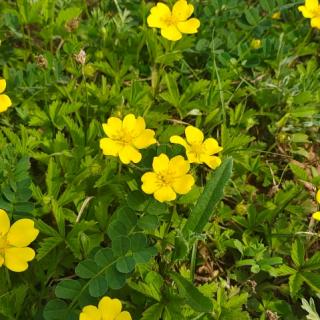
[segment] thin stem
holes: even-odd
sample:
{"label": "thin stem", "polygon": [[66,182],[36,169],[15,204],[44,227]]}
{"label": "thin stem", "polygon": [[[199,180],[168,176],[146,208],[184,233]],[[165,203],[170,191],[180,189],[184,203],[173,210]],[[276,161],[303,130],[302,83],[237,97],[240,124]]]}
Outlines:
{"label": "thin stem", "polygon": [[195,273],[196,265],[197,250],[198,244],[198,240],[196,240],[193,245],[191,259],[190,274],[190,278],[191,282],[193,282]]}

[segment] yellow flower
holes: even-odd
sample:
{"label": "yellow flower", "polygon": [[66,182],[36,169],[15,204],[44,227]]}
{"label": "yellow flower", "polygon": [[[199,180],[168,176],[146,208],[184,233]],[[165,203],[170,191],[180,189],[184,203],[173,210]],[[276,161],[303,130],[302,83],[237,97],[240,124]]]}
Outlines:
{"label": "yellow flower", "polygon": [[143,191],[148,194],[154,194],[154,198],[160,202],[169,201],[176,199],[176,193],[181,194],[185,194],[189,192],[194,184],[194,179],[192,175],[186,173],[189,171],[190,167],[189,163],[181,156],[176,156],[169,160],[168,156],[162,153],[159,157],[154,157],[152,166],[154,171],[145,173],[141,178]]}
{"label": "yellow flower", "polygon": [[275,20],[279,20],[281,18],[281,14],[279,10],[278,12],[273,13],[271,17],[271,18]]}
{"label": "yellow flower", "polygon": [[250,44],[251,48],[256,49],[262,48],[261,47],[261,40],[259,39],[253,39]]}
{"label": "yellow flower", "polygon": [[206,163],[210,168],[214,169],[221,165],[221,160],[218,156],[212,156],[224,149],[219,146],[217,141],[213,138],[209,138],[204,140],[204,136],[202,132],[197,128],[192,126],[188,126],[185,130],[186,141],[179,136],[172,136],[169,142],[182,145],[186,150],[186,154],[188,159],[190,163]]}
{"label": "yellow flower", "polygon": [[6,111],[12,104],[11,100],[7,95],[3,94],[1,94],[5,91],[6,87],[6,80],[4,79],[0,79],[0,113]]}
{"label": "yellow flower", "polygon": [[33,241],[35,240],[38,235],[39,231],[34,226],[34,222],[29,219],[21,219],[17,221],[10,227],[10,222],[9,218],[7,214],[4,210],[0,209],[0,268],[3,264],[5,266],[10,270],[16,272],[20,272],[25,271],[28,267],[28,262],[34,259],[35,255],[35,251],[27,246]]}
{"label": "yellow flower", "polygon": [[188,4],[186,0],[178,0],[174,5],[171,11],[169,7],[165,4],[161,2],[157,3],[158,4],[151,9],[151,14],[148,16],[147,21],[149,27],[161,28],[161,35],[165,38],[172,41],[176,41],[182,38],[182,33],[188,34],[192,34],[197,33],[198,29],[200,25],[200,21],[195,18],[188,19],[192,14],[194,10],[194,5]]}
{"label": "yellow flower", "polygon": [[302,13],[305,18],[310,18],[311,20],[311,27],[312,27],[320,29],[320,8],[318,0],[306,0],[304,6],[299,6],[298,9]]}
{"label": "yellow flower", "polygon": [[103,124],[103,129],[108,138],[104,138],[100,140],[100,147],[103,151],[103,155],[119,156],[122,163],[127,164],[131,162],[137,163],[141,161],[142,156],[138,150],[145,148],[157,142],[154,137],[155,133],[152,129],[145,129],[145,120],[141,117],[136,118],[132,113],[124,117],[123,122],[121,119],[114,117],[109,118],[106,124]]}
{"label": "yellow flower", "polygon": [[122,305],[120,300],[116,299],[112,299],[108,296],[104,296],[99,302],[98,307],[91,305],[89,305],[83,308],[79,318],[79,320],[132,320],[130,313],[126,311],[122,311]]}
{"label": "yellow flower", "polygon": [[[320,221],[320,211],[316,211],[318,212],[313,213],[312,217],[316,220]],[[319,205],[320,203],[320,190],[318,190],[316,196],[316,200],[318,203]]]}

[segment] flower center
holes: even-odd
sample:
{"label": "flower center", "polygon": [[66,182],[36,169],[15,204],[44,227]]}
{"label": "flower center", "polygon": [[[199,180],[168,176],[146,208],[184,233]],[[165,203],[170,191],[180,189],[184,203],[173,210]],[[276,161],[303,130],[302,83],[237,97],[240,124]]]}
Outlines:
{"label": "flower center", "polygon": [[126,131],[122,131],[119,135],[116,140],[121,144],[124,146],[130,144],[132,141],[132,137],[130,133]]}
{"label": "flower center", "polygon": [[165,24],[168,26],[173,26],[171,25],[175,26],[177,23],[177,19],[172,15],[168,16],[164,19]]}
{"label": "flower center", "polygon": [[164,172],[166,173],[158,173],[157,175],[159,183],[161,186],[162,187],[167,186],[172,184],[173,180],[173,175],[168,172]]}
{"label": "flower center", "polygon": [[195,143],[191,145],[191,152],[195,153],[198,156],[200,156],[201,153],[203,153],[203,147],[202,143]]}

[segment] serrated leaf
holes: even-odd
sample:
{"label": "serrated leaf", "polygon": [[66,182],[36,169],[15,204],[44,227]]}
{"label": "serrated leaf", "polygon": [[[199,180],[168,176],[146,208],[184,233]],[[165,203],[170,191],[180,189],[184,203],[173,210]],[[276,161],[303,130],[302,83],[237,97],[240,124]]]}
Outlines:
{"label": "serrated leaf", "polygon": [[302,272],[300,273],[304,281],[314,290],[318,292],[320,292],[320,274],[318,274],[310,272]]}
{"label": "serrated leaf", "polygon": [[39,261],[52,251],[55,248],[64,241],[63,240],[60,236],[58,237],[50,237],[45,239],[40,242],[36,257],[38,261]]}
{"label": "serrated leaf", "polygon": [[302,285],[304,280],[300,273],[297,272],[293,274],[289,277],[289,283],[290,293],[291,297],[296,298],[299,291]]}
{"label": "serrated leaf", "polygon": [[200,233],[208,222],[213,212],[213,209],[223,196],[223,190],[228,181],[231,176],[233,163],[232,158],[228,158],[223,161],[221,166],[215,171],[211,178],[207,183],[205,187],[189,217],[183,229],[183,234],[186,235],[192,232]]}
{"label": "serrated leaf", "polygon": [[205,296],[190,282],[177,273],[170,273],[171,278],[174,280],[179,290],[180,296],[181,296],[186,299],[186,301],[190,306],[192,308],[196,311],[201,312],[212,312],[213,306],[211,300],[207,297]]}
{"label": "serrated leaf", "polygon": [[305,252],[303,244],[301,241],[297,239],[293,244],[292,246],[291,253],[291,257],[296,266],[303,266],[304,262],[304,258]]}

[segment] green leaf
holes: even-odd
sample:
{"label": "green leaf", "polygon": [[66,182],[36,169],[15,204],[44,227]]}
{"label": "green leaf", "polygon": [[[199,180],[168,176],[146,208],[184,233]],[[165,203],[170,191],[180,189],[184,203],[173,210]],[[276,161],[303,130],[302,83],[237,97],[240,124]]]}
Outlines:
{"label": "green leaf", "polygon": [[39,261],[52,251],[55,248],[64,241],[63,240],[60,236],[58,237],[50,237],[45,239],[40,242],[36,257],[38,261]]}
{"label": "green leaf", "polygon": [[117,260],[116,265],[117,270],[122,273],[129,273],[133,271],[135,267],[136,263],[135,262],[135,258],[134,260],[133,256],[124,256],[126,257],[122,257]]}
{"label": "green leaf", "polygon": [[107,292],[108,288],[108,283],[106,279],[103,275],[99,275],[92,280],[89,285],[89,292],[92,297],[98,297],[102,296]]}
{"label": "green leaf", "polygon": [[88,260],[84,260],[78,264],[75,270],[76,274],[81,278],[85,279],[89,279],[95,276],[98,271],[98,268],[95,262],[91,259],[86,259]]}
{"label": "green leaf", "polygon": [[58,320],[65,319],[68,311],[67,306],[67,304],[63,301],[58,299],[54,299],[54,300],[49,301],[45,307],[43,313],[45,320]]}
{"label": "green leaf", "polygon": [[224,187],[228,181],[231,176],[233,163],[232,158],[228,158],[223,161],[221,166],[215,171],[211,178],[207,183],[196,205],[192,211],[183,229],[183,234],[186,235],[191,232],[201,233],[203,229],[209,220],[217,203],[219,202],[223,195],[223,191]]}
{"label": "green leaf", "polygon": [[313,273],[309,272],[301,272],[301,275],[304,281],[314,290],[318,292],[320,292],[320,274]]}
{"label": "green leaf", "polygon": [[81,289],[81,285],[79,282],[79,281],[68,279],[69,280],[64,280],[59,283],[55,289],[55,295],[59,298],[65,299],[69,299],[71,300],[75,297],[76,297],[78,293]]}
{"label": "green leaf", "polygon": [[161,316],[163,311],[164,305],[159,303],[155,303],[157,304],[154,304],[143,312],[141,320],[158,320],[162,319]]}
{"label": "green leaf", "polygon": [[304,257],[305,253],[303,243],[298,239],[293,243],[291,251],[291,257],[296,266],[303,266],[304,262]]}
{"label": "green leaf", "polygon": [[290,293],[291,297],[296,298],[301,287],[303,283],[304,279],[300,273],[298,272],[297,272],[293,274],[289,277],[289,283]]}
{"label": "green leaf", "polygon": [[306,261],[303,267],[304,272],[305,271],[314,270],[320,269],[320,252],[316,252],[311,258]]}
{"label": "green leaf", "polygon": [[170,273],[171,278],[174,280],[177,285],[179,289],[180,296],[184,297],[191,308],[192,308],[196,311],[201,312],[212,312],[213,306],[211,301],[209,298],[205,296],[190,282],[177,273]]}

